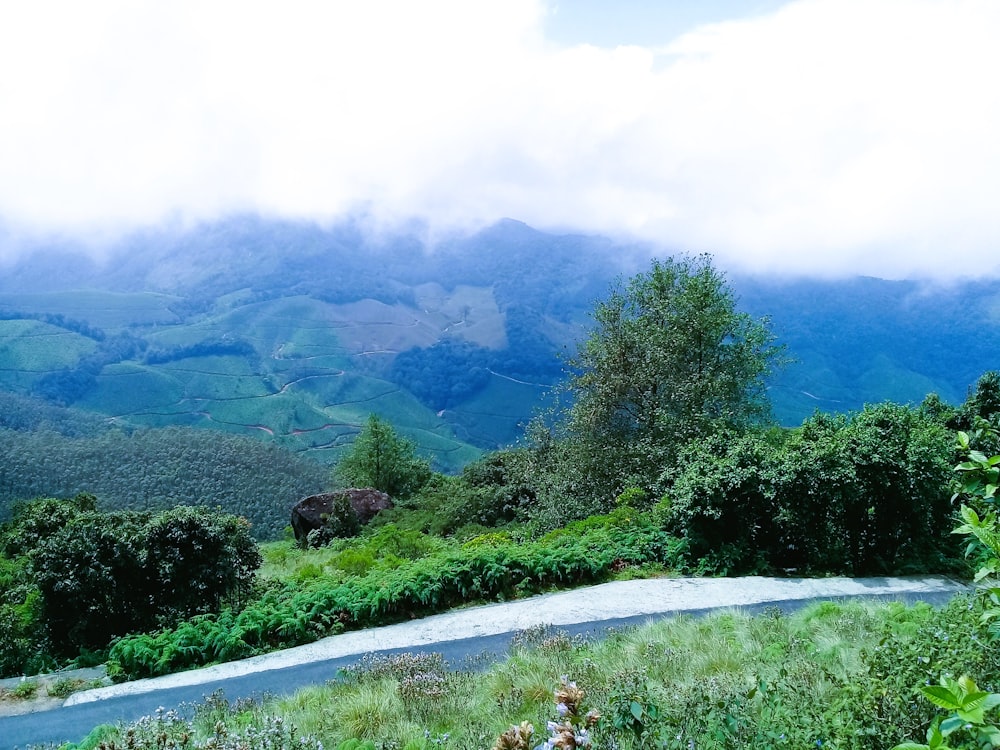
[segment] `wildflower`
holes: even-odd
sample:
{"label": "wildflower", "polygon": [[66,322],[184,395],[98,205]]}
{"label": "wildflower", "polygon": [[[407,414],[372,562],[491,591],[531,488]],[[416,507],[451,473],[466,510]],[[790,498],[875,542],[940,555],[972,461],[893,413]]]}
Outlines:
{"label": "wildflower", "polygon": [[585,696],[584,691],[578,688],[575,681],[570,681],[565,674],[560,679],[562,684],[554,693],[555,701],[557,706],[564,705],[567,713],[559,715],[565,716],[567,715],[576,716],[579,707]]}
{"label": "wildflower", "polygon": [[513,726],[508,730],[501,734],[494,746],[494,750],[529,750],[531,737],[534,735],[534,726],[525,720],[518,726]]}

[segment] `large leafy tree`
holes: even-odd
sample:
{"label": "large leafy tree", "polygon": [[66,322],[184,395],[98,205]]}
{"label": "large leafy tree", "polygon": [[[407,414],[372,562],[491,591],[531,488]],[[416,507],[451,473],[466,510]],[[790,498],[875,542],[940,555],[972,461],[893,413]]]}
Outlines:
{"label": "large leafy tree", "polygon": [[342,458],[335,469],[335,478],[353,487],[370,487],[385,492],[395,499],[405,498],[420,489],[429,480],[431,472],[427,461],[416,456],[415,443],[397,434],[390,423],[372,413],[349,451]]}
{"label": "large leafy tree", "polygon": [[767,418],[769,407],[765,391],[765,380],[779,360],[782,347],[776,346],[766,320],[757,320],[737,309],[735,296],[707,255],[654,260],[649,271],[636,275],[625,285],[619,282],[606,300],[598,304],[592,316],[596,324],[573,363],[576,371],[568,386],[575,400],[570,412],[570,431],[574,439],[592,444],[607,462],[612,456],[619,476],[624,468],[634,481],[647,483],[671,464],[681,446],[691,439],[724,430],[740,431]]}

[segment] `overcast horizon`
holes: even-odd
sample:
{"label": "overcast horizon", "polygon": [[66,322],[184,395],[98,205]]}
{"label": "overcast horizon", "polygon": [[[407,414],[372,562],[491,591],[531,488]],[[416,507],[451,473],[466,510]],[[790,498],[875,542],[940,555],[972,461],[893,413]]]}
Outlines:
{"label": "overcast horizon", "polygon": [[[359,212],[386,226],[418,219],[431,233],[482,227],[508,216],[545,231],[593,233],[715,256],[720,267],[736,272],[941,279],[1000,274],[1000,86],[1000,4],[983,0],[707,0],[701,3],[579,0],[457,0],[345,2],[44,2],[5,7],[0,30],[0,227],[13,235],[107,236],[165,222],[187,224],[243,213],[329,223]],[[0,245],[1,258],[17,244]]]}

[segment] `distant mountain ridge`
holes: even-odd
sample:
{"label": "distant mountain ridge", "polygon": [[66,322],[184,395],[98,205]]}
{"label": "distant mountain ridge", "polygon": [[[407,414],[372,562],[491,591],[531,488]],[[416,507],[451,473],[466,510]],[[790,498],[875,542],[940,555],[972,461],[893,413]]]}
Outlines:
{"label": "distant mountain ridge", "polygon": [[[254,435],[328,463],[349,443],[370,411],[381,413],[415,441],[440,469],[455,470],[484,449],[510,444],[562,372],[562,358],[586,332],[588,313],[618,275],[643,266],[651,250],[598,237],[547,234],[506,220],[472,235],[443,238],[428,252],[418,230],[374,237],[352,222],[325,229],[311,224],[237,217],[187,230],[149,230],[126,237],[109,250],[105,261],[90,260],[71,245],[40,247],[0,271],[0,390],[33,394],[112,417],[128,425],[190,425]],[[844,411],[882,400],[917,402],[930,392],[957,403],[982,371],[998,368],[1000,281],[980,281],[944,287],[861,278],[838,281],[764,279],[729,275],[743,310],[771,318],[773,330],[796,361],[775,377],[769,390],[778,420],[795,425],[815,409]]]}

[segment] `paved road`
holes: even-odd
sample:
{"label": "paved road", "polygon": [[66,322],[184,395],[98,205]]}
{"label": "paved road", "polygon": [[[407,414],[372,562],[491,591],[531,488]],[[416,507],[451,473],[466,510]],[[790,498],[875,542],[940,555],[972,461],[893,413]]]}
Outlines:
{"label": "paved road", "polygon": [[688,578],[617,582],[511,602],[464,609],[395,625],[342,634],[315,643],[250,659],[148,680],[142,680],[72,695],[61,708],[0,719],[0,750],[12,750],[36,743],[78,742],[97,724],[131,721],[162,708],[197,702],[219,689],[229,700],[266,694],[281,695],[336,678],[339,670],[354,663],[364,654],[409,651],[441,652],[450,665],[459,666],[474,658],[480,664],[507,652],[513,633],[533,625],[552,624],[572,634],[598,635],[610,629],[684,613],[699,615],[721,607],[736,607],[753,612],[776,606],[787,612],[817,600],[860,598],[887,598],[940,604],[967,586],[940,577],[845,579],[783,579],[748,577],[733,579]]}

